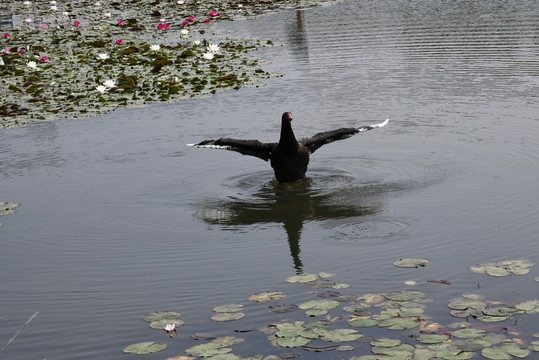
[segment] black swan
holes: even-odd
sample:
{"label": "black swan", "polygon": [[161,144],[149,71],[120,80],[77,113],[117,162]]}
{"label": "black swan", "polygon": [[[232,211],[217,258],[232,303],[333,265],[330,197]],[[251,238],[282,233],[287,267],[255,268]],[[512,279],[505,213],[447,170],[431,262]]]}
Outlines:
{"label": "black swan", "polygon": [[196,144],[186,144],[189,146],[207,148],[225,149],[235,151],[245,155],[255,156],[269,162],[274,170],[276,179],[281,183],[292,182],[304,178],[310,158],[310,154],[314,153],[320,147],[331,142],[348,138],[357,133],[366,131],[385,126],[390,121],[387,119],[382,123],[355,128],[342,128],[335,130],[319,133],[309,138],[304,138],[297,141],[291,126],[291,122],[293,119],[291,112],[286,112],[282,115],[281,132],[280,138],[278,143],[262,143],[257,140],[242,140],[227,138],[221,138],[217,140],[205,140]]}

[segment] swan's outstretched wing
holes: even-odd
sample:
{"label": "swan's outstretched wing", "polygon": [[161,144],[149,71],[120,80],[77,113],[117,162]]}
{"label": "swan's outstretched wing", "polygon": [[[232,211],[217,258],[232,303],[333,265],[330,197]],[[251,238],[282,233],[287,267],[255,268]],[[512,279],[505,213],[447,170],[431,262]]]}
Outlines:
{"label": "swan's outstretched wing", "polygon": [[385,126],[390,121],[387,118],[384,122],[377,124],[370,125],[357,128],[343,128],[335,130],[324,132],[318,133],[311,137],[302,139],[299,141],[309,149],[310,153],[314,153],[317,149],[324,145],[338,140],[342,140],[350,137],[357,133],[366,131]]}
{"label": "swan's outstretched wing", "polygon": [[188,146],[204,148],[224,149],[238,152],[244,155],[248,155],[257,157],[267,161],[269,160],[272,149],[278,144],[262,143],[257,140],[243,140],[227,138],[222,138],[217,140],[206,140],[196,144],[187,144]]}

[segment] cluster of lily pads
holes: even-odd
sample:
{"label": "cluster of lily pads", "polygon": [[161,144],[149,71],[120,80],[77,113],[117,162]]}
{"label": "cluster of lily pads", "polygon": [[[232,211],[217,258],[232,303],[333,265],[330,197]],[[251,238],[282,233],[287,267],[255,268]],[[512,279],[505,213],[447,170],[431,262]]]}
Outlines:
{"label": "cluster of lily pads", "polygon": [[[295,275],[286,279],[287,283],[301,284],[308,289],[307,294],[316,297],[297,304],[276,303],[269,306],[267,310],[280,317],[275,322],[260,325],[258,329],[277,350],[278,354],[255,354],[245,357],[235,354],[233,348],[246,340],[236,336],[218,336],[210,334],[195,333],[190,337],[203,343],[185,348],[185,354],[172,357],[167,360],[180,360],[200,358],[208,360],[275,360],[302,356],[309,352],[333,351],[358,353],[363,355],[346,357],[352,360],[424,360],[432,359],[459,360],[476,358],[478,354],[487,359],[498,360],[539,356],[539,333],[527,336],[520,334],[516,325],[482,325],[482,323],[496,323],[504,321],[519,316],[539,314],[539,299],[520,302],[512,306],[486,300],[483,296],[475,294],[465,294],[448,302],[451,315],[462,320],[444,326],[428,316],[428,304],[433,302],[424,291],[414,289],[359,295],[337,291],[349,286],[333,281],[334,274],[320,273]],[[172,337],[176,332],[176,328],[185,324],[180,319],[181,313],[161,311],[145,314],[143,319],[150,322],[150,327],[163,330]],[[213,308],[212,320],[217,322],[232,321],[246,317],[244,304],[224,304]],[[166,349],[168,345],[164,342],[144,342],[131,345],[123,349],[125,353],[145,354]],[[282,291],[266,291],[248,296],[249,301],[256,303],[280,302],[287,297]],[[424,266],[431,261],[424,259],[398,259],[395,264],[403,267]],[[396,337],[370,337],[368,332],[379,334],[383,330],[406,331]],[[250,329],[234,331],[239,333],[257,330]]]}
{"label": "cluster of lily pads", "polygon": [[[0,216],[1,216],[14,213],[17,210],[15,209],[21,205],[17,203],[16,203],[0,202]],[[0,227],[4,224],[0,223]]]}
{"label": "cluster of lily pads", "polygon": [[163,1],[100,0],[84,1],[27,0],[11,2],[0,20],[0,127],[20,126],[32,122],[68,117],[87,116],[105,113],[116,107],[147,102],[175,100],[253,84],[272,75],[260,68],[259,60],[251,57],[248,52],[272,42],[258,39],[232,39],[208,34],[209,25],[217,21],[259,15],[284,7],[316,5],[332,2],[329,0],[311,0],[300,4],[292,0],[256,1],[193,0]]}

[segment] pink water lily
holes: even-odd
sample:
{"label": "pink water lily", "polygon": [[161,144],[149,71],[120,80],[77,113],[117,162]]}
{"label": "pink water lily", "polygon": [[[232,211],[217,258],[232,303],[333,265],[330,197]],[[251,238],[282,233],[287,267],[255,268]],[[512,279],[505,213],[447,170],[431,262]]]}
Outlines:
{"label": "pink water lily", "polygon": [[2,36],[7,39],[11,38],[10,37],[10,34],[8,33],[4,33]]}
{"label": "pink water lily", "polygon": [[216,11],[216,10],[212,10],[208,12],[208,16],[209,15],[213,17],[222,15]]}
{"label": "pink water lily", "polygon": [[188,20],[192,22],[193,21],[195,21],[195,16],[190,16],[189,15]]}
{"label": "pink water lily", "polygon": [[191,24],[187,21],[182,21],[181,24],[183,26],[187,26]]}
{"label": "pink water lily", "polygon": [[3,54],[7,54],[11,51],[7,48],[3,48],[5,49],[2,49],[1,53]]}
{"label": "pink water lily", "polygon": [[115,41],[116,44],[124,44],[124,40],[121,38],[117,39]]}
{"label": "pink water lily", "polygon": [[203,21],[206,23],[210,22],[212,20],[209,18],[207,18]]}
{"label": "pink water lily", "polygon": [[45,28],[44,29],[48,27],[48,25],[46,24],[41,24],[41,28]]}
{"label": "pink water lily", "polygon": [[157,25],[157,29],[168,29],[170,28],[170,24],[166,23],[161,23]]}
{"label": "pink water lily", "polygon": [[21,54],[23,54],[27,51],[23,48],[21,48],[17,51]]}
{"label": "pink water lily", "polygon": [[118,25],[123,26],[125,24],[124,20],[120,19],[118,19],[117,22]]}
{"label": "pink water lily", "polygon": [[75,22],[74,20],[72,24],[76,27],[79,27],[81,23],[79,21],[75,20]]}
{"label": "pink water lily", "polygon": [[48,62],[49,60],[50,59],[46,56],[41,56],[39,59],[39,61],[44,62]]}

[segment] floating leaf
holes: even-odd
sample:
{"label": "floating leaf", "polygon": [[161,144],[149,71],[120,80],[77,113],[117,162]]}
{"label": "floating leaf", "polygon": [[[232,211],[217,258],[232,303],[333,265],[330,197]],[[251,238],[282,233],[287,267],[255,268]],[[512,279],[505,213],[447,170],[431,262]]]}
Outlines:
{"label": "floating leaf", "polygon": [[495,360],[508,360],[512,359],[512,356],[500,348],[492,347],[488,348],[484,348],[481,352],[481,355],[486,358],[488,359]]}
{"label": "floating leaf", "polygon": [[182,320],[178,319],[173,320],[171,319],[163,319],[155,321],[154,321],[149,324],[151,328],[159,330],[163,330],[166,325],[169,324],[174,324],[176,328],[182,326],[186,323]]}
{"label": "floating leaf", "polygon": [[420,258],[405,258],[397,260],[393,263],[394,266],[404,268],[412,268],[423,267],[429,264],[431,260]]}
{"label": "floating leaf", "polygon": [[535,313],[539,312],[539,300],[535,299],[537,300],[532,300],[523,302],[516,305],[516,308],[519,310],[525,311],[528,313]]}
{"label": "floating leaf", "polygon": [[323,272],[319,272],[318,275],[323,278],[330,278],[336,276],[336,274],[329,273]]}
{"label": "floating leaf", "polygon": [[335,350],[340,347],[338,346],[340,345],[324,345],[320,346],[304,345],[303,348],[304,350],[316,352],[321,352],[326,351]]}
{"label": "floating leaf", "polygon": [[356,330],[352,329],[336,329],[334,330],[320,330],[320,334],[323,340],[334,342],[340,342],[353,341],[363,336],[363,335]]}
{"label": "floating leaf", "polygon": [[400,340],[391,338],[379,338],[381,339],[377,339],[370,342],[371,345],[377,347],[394,347],[400,345],[402,342]]}
{"label": "floating leaf", "polygon": [[268,310],[272,312],[279,313],[283,313],[290,312],[294,311],[298,309],[298,306],[294,304],[285,304],[281,305],[272,305],[268,307]]}
{"label": "floating leaf", "polygon": [[268,291],[257,294],[253,294],[248,297],[249,300],[259,302],[277,300],[286,297],[282,292],[276,291]]}
{"label": "floating leaf", "polygon": [[133,354],[148,354],[158,352],[163,350],[167,348],[167,344],[163,343],[158,343],[150,341],[148,342],[142,342],[130,345],[124,348],[123,351],[124,353]]}
{"label": "floating leaf", "polygon": [[450,337],[450,335],[446,334],[422,334],[418,337],[418,341],[420,342],[429,344],[440,343],[447,341]]}
{"label": "floating leaf", "polygon": [[304,283],[316,280],[317,279],[317,275],[315,274],[300,274],[302,275],[298,275],[292,276],[286,279],[287,282],[292,283]]}
{"label": "floating leaf", "polygon": [[391,330],[400,330],[411,329],[419,326],[420,322],[420,317],[397,317],[381,321],[378,325],[381,327],[386,327]]}
{"label": "floating leaf", "polygon": [[277,339],[277,344],[284,347],[296,347],[305,345],[311,341],[311,339],[306,338],[299,336],[297,337],[286,337]]}
{"label": "floating leaf", "polygon": [[14,203],[0,202],[0,216],[1,216],[13,213],[17,210],[14,210],[21,205],[17,203]]}
{"label": "floating leaf", "polygon": [[230,313],[242,311],[244,306],[241,304],[224,304],[226,305],[222,305],[212,308],[212,311],[220,313]]}
{"label": "floating leaf", "polygon": [[170,311],[154,311],[156,312],[151,312],[144,315],[143,316],[143,320],[148,322],[152,322],[162,320],[172,320],[180,318],[182,313]]}
{"label": "floating leaf", "polygon": [[305,283],[305,286],[309,288],[327,288],[332,287],[335,283],[335,282],[325,279],[319,279]]}
{"label": "floating leaf", "polygon": [[470,328],[466,329],[462,329],[451,332],[452,336],[459,338],[475,338],[480,337],[486,333],[486,331],[482,329],[473,328]]}
{"label": "floating leaf", "polygon": [[245,313],[241,312],[230,313],[226,312],[220,312],[222,313],[217,313],[212,316],[211,315],[211,320],[218,322],[234,321],[242,318],[245,317]]}
{"label": "floating leaf", "polygon": [[385,300],[385,298],[383,295],[379,294],[366,294],[362,296],[359,299],[364,301],[365,303],[370,304],[376,304],[381,302]]}
{"label": "floating leaf", "polygon": [[371,318],[359,317],[360,318],[356,318],[348,322],[350,326],[365,327],[369,327],[374,326],[378,324],[378,321]]}
{"label": "floating leaf", "polygon": [[339,306],[339,302],[332,300],[312,300],[299,304],[298,308],[304,310],[310,309],[307,311],[307,315],[314,316],[323,315],[327,314],[329,310],[333,309]]}
{"label": "floating leaf", "polygon": [[230,336],[225,337],[217,338],[210,342],[194,346],[185,350],[185,352],[189,355],[201,357],[209,357],[230,353],[232,350],[231,346],[235,344],[240,343],[244,341],[244,339],[237,338]]}

